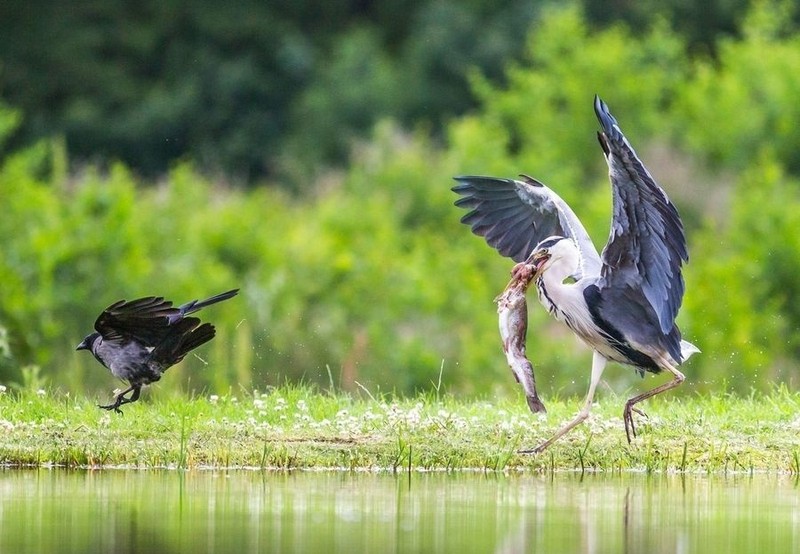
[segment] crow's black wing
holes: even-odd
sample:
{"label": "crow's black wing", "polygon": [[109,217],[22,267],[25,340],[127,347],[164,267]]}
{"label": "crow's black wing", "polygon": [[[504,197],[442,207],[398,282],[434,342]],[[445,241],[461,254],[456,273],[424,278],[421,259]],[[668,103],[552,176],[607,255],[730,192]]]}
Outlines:
{"label": "crow's black wing", "polygon": [[95,321],[95,328],[106,341],[125,339],[133,339],[145,346],[156,346],[163,338],[168,331],[170,323],[170,318],[180,315],[179,309],[172,307],[172,302],[160,297],[151,296],[131,301],[120,300],[106,308]]}
{"label": "crow's black wing", "polygon": [[161,341],[151,354],[152,359],[162,364],[165,368],[180,362],[188,352],[211,340],[215,335],[215,327],[208,323],[200,324],[199,318],[193,317],[185,317],[169,328]]}

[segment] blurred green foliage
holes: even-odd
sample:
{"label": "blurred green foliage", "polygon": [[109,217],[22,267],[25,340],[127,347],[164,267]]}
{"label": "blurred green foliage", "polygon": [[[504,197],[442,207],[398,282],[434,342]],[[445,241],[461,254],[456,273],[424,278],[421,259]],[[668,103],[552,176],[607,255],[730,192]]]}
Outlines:
{"label": "blurred green foliage", "polygon": [[[10,141],[11,150],[54,135],[64,135],[72,162],[104,163],[109,159],[121,160],[139,175],[159,176],[178,160],[190,160],[205,174],[220,173],[233,182],[253,184],[265,176],[293,189],[305,189],[323,165],[345,166],[353,141],[366,138],[377,121],[390,116],[408,128],[423,124],[438,134],[450,119],[478,107],[481,101],[468,85],[469,70],[477,71],[493,84],[503,83],[507,64],[526,55],[525,37],[532,24],[543,30],[550,24],[541,13],[566,3],[552,0],[307,0],[288,2],[181,0],[142,0],[134,4],[117,0],[83,0],[76,2],[6,0],[0,4],[0,98],[24,113],[24,121]],[[616,0],[575,0],[586,12],[583,24],[594,31],[625,22],[638,39],[656,23],[671,31],[682,48],[697,55],[729,57],[725,37],[739,38],[749,0]],[[796,28],[797,14],[791,9],[776,10],[789,28]],[[605,57],[602,52],[586,52],[594,61]],[[554,37],[562,48],[569,37]]]}
{"label": "blurred green foliage", "polygon": [[366,136],[380,117],[392,116],[410,125],[421,119],[436,127],[449,117],[476,105],[466,84],[466,70],[474,66],[495,77],[502,75],[503,60],[517,56],[524,46],[524,37],[540,3],[527,0],[414,0],[367,2],[348,0],[308,0],[288,2],[239,1],[229,4],[206,0],[144,0],[133,4],[116,0],[86,0],[72,2],[6,0],[0,4],[0,97],[25,113],[25,121],[13,139],[16,146],[58,133],[66,137],[71,159],[92,162],[120,159],[140,174],[151,176],[165,172],[174,161],[187,158],[206,173],[221,172],[236,182],[252,183],[260,177],[281,175],[285,184],[303,188],[319,163],[343,164],[353,138]]}
{"label": "blurred green foliage", "polygon": [[[742,21],[741,38],[726,38],[715,45],[719,58],[688,55],[687,41],[662,21],[634,31],[620,23],[595,31],[577,7],[545,9],[531,30],[522,57],[507,65],[502,85],[476,70],[468,77],[479,108],[446,124],[444,145],[424,126],[411,133],[391,119],[374,125],[370,139],[352,146],[347,170],[323,173],[296,196],[279,187],[239,189],[208,177],[191,162],[176,163],[162,179],[143,181],[122,163],[70,172],[64,140],[42,141],[8,155],[0,168],[0,328],[0,382],[21,381],[19,366],[38,365],[49,382],[77,389],[111,386],[93,358],[72,352],[103,307],[119,299],[158,294],[180,303],[240,286],[241,296],[202,313],[218,327],[218,338],[172,370],[161,386],[223,391],[232,386],[256,387],[301,379],[321,384],[407,392],[434,387],[441,371],[446,390],[462,393],[488,393],[515,388],[501,351],[493,299],[506,284],[511,262],[499,256],[457,221],[464,214],[453,206],[452,175],[474,173],[509,176],[524,172],[542,179],[572,204],[599,246],[605,243],[611,211],[607,169],[596,141],[591,99],[596,92],[606,100],[652,173],[677,203],[687,225],[690,247],[686,297],[679,321],[685,336],[704,351],[687,363],[685,390],[768,388],[776,379],[796,386],[800,344],[800,214],[798,109],[800,36],[790,25],[788,3],[756,2]],[[590,353],[531,300],[528,350],[544,392],[584,393]],[[375,101],[382,102],[386,60],[364,66],[358,59],[376,38],[367,31],[350,37],[339,61],[367,68]],[[19,112],[0,105],[0,142],[19,122]],[[630,370],[607,371],[608,380],[631,384]],[[303,101],[327,114],[322,90]],[[337,125],[333,115],[318,130],[328,134]]]}

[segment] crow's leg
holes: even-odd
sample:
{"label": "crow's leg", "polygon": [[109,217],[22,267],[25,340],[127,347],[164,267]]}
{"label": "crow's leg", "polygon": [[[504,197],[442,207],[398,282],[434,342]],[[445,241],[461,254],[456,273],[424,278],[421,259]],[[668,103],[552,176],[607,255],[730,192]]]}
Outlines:
{"label": "crow's leg", "polygon": [[[137,401],[140,395],[141,385],[132,385],[132,386],[118,394],[112,404],[106,405],[97,405],[101,408],[107,410],[113,410],[120,414],[124,413],[119,409],[121,405]],[[123,396],[129,392],[132,392],[130,398]]]}

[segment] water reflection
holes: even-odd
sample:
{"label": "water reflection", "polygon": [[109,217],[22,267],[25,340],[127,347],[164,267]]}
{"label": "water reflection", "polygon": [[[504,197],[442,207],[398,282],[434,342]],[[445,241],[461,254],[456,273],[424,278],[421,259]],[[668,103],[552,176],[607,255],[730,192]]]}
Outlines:
{"label": "water reflection", "polygon": [[195,552],[458,552],[516,553],[521,552],[627,552],[672,553],[706,551],[743,552],[800,552],[800,500],[797,483],[790,477],[773,476],[735,477],[614,475],[556,476],[459,474],[386,475],[339,473],[192,472],[9,470],[0,473],[0,552]]}

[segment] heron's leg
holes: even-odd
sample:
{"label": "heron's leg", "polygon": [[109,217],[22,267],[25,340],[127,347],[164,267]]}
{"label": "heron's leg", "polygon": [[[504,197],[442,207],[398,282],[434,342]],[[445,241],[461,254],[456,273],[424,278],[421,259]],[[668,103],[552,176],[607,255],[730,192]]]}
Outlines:
{"label": "heron's leg", "polygon": [[673,376],[672,380],[653,389],[630,399],[626,403],[623,413],[623,418],[625,425],[627,440],[630,445],[632,437],[636,437],[636,433],[632,415],[632,412],[643,414],[639,409],[634,407],[634,405],[646,399],[678,386],[685,380],[685,376],[669,362],[662,360],[661,367],[669,371]]}
{"label": "heron's leg", "polygon": [[583,422],[589,416],[596,388],[601,378],[607,362],[606,358],[597,352],[593,352],[592,367],[590,384],[586,399],[583,407],[574,419],[561,428],[548,440],[533,449],[525,450],[520,450],[519,453],[528,454],[538,454],[542,452],[557,440],[576,426]]}

